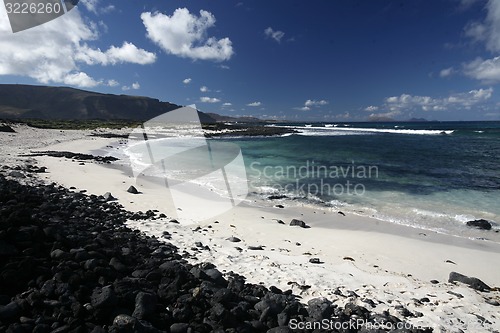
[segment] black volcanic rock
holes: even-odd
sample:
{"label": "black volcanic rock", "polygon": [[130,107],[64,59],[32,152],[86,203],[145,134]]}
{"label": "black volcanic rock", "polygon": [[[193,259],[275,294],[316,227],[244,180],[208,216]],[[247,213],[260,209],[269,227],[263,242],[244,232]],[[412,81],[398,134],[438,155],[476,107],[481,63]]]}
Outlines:
{"label": "black volcanic rock", "polygon": [[136,188],[135,186],[131,185],[127,190],[128,193],[134,194],[138,194],[140,193]]}
{"label": "black volcanic rock", "polygon": [[15,133],[16,133],[15,130],[10,127],[10,126],[2,124],[1,126],[0,124],[0,132]]}
{"label": "black volcanic rock", "polygon": [[474,277],[469,277],[456,272],[451,272],[449,276],[448,282],[452,283],[453,282],[459,282],[463,283],[467,285],[473,289],[480,291],[488,291],[491,289],[489,286],[479,279]]}
{"label": "black volcanic rock", "polygon": [[491,230],[492,226],[490,222],[486,220],[482,219],[478,219],[478,220],[469,221],[465,224],[467,224],[467,226],[475,227],[479,229],[486,230]]}
{"label": "black volcanic rock", "polygon": [[290,226],[298,226],[302,228],[309,228],[309,227],[304,221],[296,219],[292,219],[290,223]]}

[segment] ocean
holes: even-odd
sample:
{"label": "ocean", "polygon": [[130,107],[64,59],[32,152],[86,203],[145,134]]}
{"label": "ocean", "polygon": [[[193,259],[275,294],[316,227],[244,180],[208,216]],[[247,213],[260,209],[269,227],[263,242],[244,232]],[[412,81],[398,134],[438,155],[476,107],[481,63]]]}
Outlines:
{"label": "ocean", "polygon": [[[295,129],[297,133],[271,137],[224,137],[208,139],[209,145],[213,146],[230,143],[240,148],[246,171],[249,193],[247,203],[259,203],[309,206],[327,210],[373,217],[380,220],[462,237],[500,239],[494,232],[500,228],[500,122],[412,122],[368,123],[280,123],[262,126],[279,126]],[[182,177],[189,173],[188,179],[193,180],[193,166],[199,164],[190,156],[187,160],[189,165],[177,167],[177,172],[168,176],[183,182]],[[493,224],[493,231],[479,231],[467,226],[466,221],[484,218]],[[216,192],[220,189],[226,189],[226,183],[204,177],[202,186]],[[124,153],[133,160],[138,158],[133,147],[128,147]]]}
{"label": "ocean", "polygon": [[372,123],[283,123],[270,126],[285,126],[295,129],[300,133],[276,137],[262,137],[226,139],[240,146],[243,154],[250,186],[250,195],[262,198],[282,198],[272,200],[336,209],[344,212],[370,216],[386,221],[464,237],[488,237],[485,233],[478,232],[465,225],[468,220],[485,219],[493,223],[493,229],[500,230],[500,122],[406,122]]}

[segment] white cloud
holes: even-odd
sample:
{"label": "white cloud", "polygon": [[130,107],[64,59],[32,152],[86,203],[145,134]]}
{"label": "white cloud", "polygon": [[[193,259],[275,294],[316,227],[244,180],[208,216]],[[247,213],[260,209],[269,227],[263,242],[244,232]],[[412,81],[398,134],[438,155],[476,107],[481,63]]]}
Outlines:
{"label": "white cloud", "polygon": [[215,25],[216,20],[213,14],[204,10],[200,10],[200,16],[198,17],[190,13],[187,8],[177,8],[171,16],[166,15],[158,12],[153,13],[149,12],[145,12],[141,14],[141,18],[147,30],[147,37],[163,49],[167,53],[195,60],[207,60],[222,61],[229,60],[234,53],[231,40],[227,38],[216,39],[215,37],[207,37],[207,30]]}
{"label": "white cloud", "polygon": [[442,78],[451,76],[454,72],[454,70],[451,66],[450,68],[448,68],[441,70],[439,74]]}
{"label": "white cloud", "polygon": [[395,111],[391,111],[383,113],[373,113],[369,115],[369,118],[372,119],[389,118],[393,118],[401,114],[401,111],[397,110],[393,110]]}
{"label": "white cloud", "polygon": [[258,107],[262,105],[263,104],[259,101],[255,101],[257,102],[253,102],[246,105],[248,106],[253,107]]}
{"label": "white cloud", "polygon": [[83,72],[77,72],[79,73],[75,73],[67,74],[63,79],[63,83],[70,85],[82,87],[94,87],[102,83],[100,82],[95,80]]}
{"label": "white cloud", "polygon": [[[496,0],[488,0],[485,7],[487,13],[485,19],[481,21],[470,22],[465,28],[465,34],[474,41],[483,44],[488,51],[495,52],[500,52],[500,1]],[[480,80],[487,83],[495,83],[500,82],[500,57],[497,56],[489,59],[483,59],[479,57],[472,61],[462,65],[462,73],[467,76],[474,79]],[[461,0],[463,5],[471,4],[477,1],[469,0]]]}
{"label": "white cloud", "polygon": [[216,103],[220,102],[220,99],[211,97],[201,97],[200,100],[200,102],[207,103]]}
{"label": "white cloud", "polygon": [[465,75],[474,79],[481,80],[487,82],[500,82],[500,56],[489,59],[483,60],[482,58],[478,58],[473,61],[463,65],[463,71]]}
{"label": "white cloud", "polygon": [[327,105],[329,102],[325,100],[312,100],[308,99],[304,104],[304,106],[309,107],[314,106],[318,106]]}
{"label": "white cloud", "polygon": [[123,85],[122,90],[126,91],[131,90],[131,89],[136,90],[140,89],[140,84],[138,82],[134,82],[131,86],[124,86]]}
{"label": "white cloud", "polygon": [[223,107],[227,107],[232,106],[232,103],[226,102],[222,104]]}
{"label": "white cloud", "polygon": [[231,68],[229,66],[221,64],[220,66],[219,64],[219,68],[224,69],[230,70],[229,69]]}
{"label": "white cloud", "polygon": [[500,51],[500,1],[496,0],[489,0],[486,5],[487,15],[483,22],[473,22],[468,25],[465,29],[466,35],[474,40],[478,42],[484,42],[486,47],[490,51]]}
{"label": "white cloud", "polygon": [[318,107],[329,104],[330,103],[326,100],[313,100],[309,99],[305,101],[303,106],[301,107],[295,107],[294,109],[302,111],[308,111],[312,109],[314,107]]}
{"label": "white cloud", "polygon": [[187,78],[183,80],[184,85],[185,84],[189,84],[192,80],[191,78]]}
{"label": "white cloud", "polygon": [[121,47],[111,46],[107,51],[103,52],[99,49],[93,49],[84,44],[76,55],[75,60],[91,65],[99,64],[104,66],[109,65],[114,65],[120,63],[133,63],[142,65],[154,63],[156,60],[156,54],[138,48],[133,44],[125,41]]}
{"label": "white cloud", "polygon": [[203,92],[208,92],[211,91],[207,88],[209,87],[203,86],[201,88],[200,86],[200,91]]}
{"label": "white cloud", "polygon": [[109,80],[108,79],[107,85],[111,87],[114,87],[119,85],[119,82],[113,79]]}
{"label": "white cloud", "polygon": [[284,37],[285,33],[281,31],[277,30],[276,31],[274,30],[270,27],[269,27],[264,30],[265,35],[269,38],[271,38],[275,40],[276,42],[280,43],[282,38]]}
{"label": "white cloud", "polygon": [[5,10],[5,6],[0,6],[0,75],[17,75],[31,78],[43,84],[60,83],[82,87],[94,87],[98,85],[109,85],[109,79],[99,79],[93,78],[79,67],[83,64],[92,65],[99,65],[123,63],[129,62],[141,64],[153,62],[156,58],[154,54],[138,48],[132,44],[125,41],[121,47],[110,47],[105,53],[98,49],[93,49],[87,44],[96,40],[99,35],[97,29],[98,25],[91,23],[85,23],[77,7],[57,19],[30,29],[14,34],[12,33]]}
{"label": "white cloud", "polygon": [[378,110],[380,108],[377,106],[369,106],[365,108],[364,111],[370,112],[374,112]]}
{"label": "white cloud", "polygon": [[446,110],[450,108],[459,109],[469,109],[473,106],[485,102],[491,98],[493,93],[493,88],[484,89],[472,90],[468,92],[454,94],[444,98],[434,98],[427,96],[414,96],[407,94],[403,94],[399,96],[393,96],[385,99],[385,106],[391,111],[396,111],[420,109],[424,111],[439,111]]}

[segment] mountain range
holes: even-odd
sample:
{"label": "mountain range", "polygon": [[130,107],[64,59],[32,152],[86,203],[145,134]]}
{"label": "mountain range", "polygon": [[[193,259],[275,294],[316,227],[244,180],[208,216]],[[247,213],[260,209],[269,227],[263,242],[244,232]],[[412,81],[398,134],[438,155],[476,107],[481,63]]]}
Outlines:
{"label": "mountain range", "polygon": [[[12,84],[0,84],[0,119],[43,119],[66,120],[88,120],[92,119],[111,120],[147,120],[164,113],[176,109],[182,106],[147,97],[124,95],[105,94],[66,87],[58,87]],[[205,113],[199,112],[201,123],[213,123],[217,121]]]}

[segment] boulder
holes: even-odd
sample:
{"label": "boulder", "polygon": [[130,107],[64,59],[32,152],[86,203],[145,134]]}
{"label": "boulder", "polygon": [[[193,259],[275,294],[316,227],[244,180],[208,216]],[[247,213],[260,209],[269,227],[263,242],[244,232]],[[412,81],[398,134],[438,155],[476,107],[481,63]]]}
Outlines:
{"label": "boulder", "polygon": [[489,221],[482,219],[477,219],[479,220],[474,220],[466,222],[467,226],[473,227],[484,230],[490,230],[492,227],[491,223]]}
{"label": "boulder", "polygon": [[13,128],[9,126],[4,124],[1,124],[0,127],[0,132],[15,133],[16,133],[14,129],[11,129]]}
{"label": "boulder", "polygon": [[491,288],[489,286],[479,279],[474,277],[469,277],[456,272],[451,272],[449,276],[448,282],[452,283],[453,282],[459,282],[463,283],[467,285],[471,288],[480,291],[490,291]]}
{"label": "boulder", "polygon": [[138,194],[140,193],[132,184],[127,190],[128,193],[134,194]]}
{"label": "boulder", "polygon": [[296,219],[292,219],[290,223],[290,226],[298,226],[302,228],[309,228],[305,222],[301,220]]}
{"label": "boulder", "polygon": [[106,192],[103,196],[103,200],[106,202],[111,201],[117,200],[116,199],[110,192]]}

